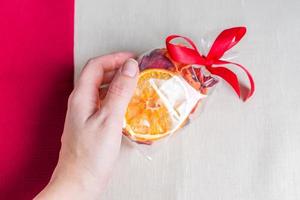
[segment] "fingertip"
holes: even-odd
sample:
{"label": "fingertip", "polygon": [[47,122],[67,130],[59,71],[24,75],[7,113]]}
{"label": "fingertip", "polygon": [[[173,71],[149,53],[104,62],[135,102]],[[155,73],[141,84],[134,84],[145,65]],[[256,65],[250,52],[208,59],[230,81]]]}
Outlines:
{"label": "fingertip", "polygon": [[132,58],[136,57],[136,53],[129,51],[121,51],[123,52],[119,52],[119,53],[127,56],[128,57]]}
{"label": "fingertip", "polygon": [[133,52],[128,51],[124,51],[122,52],[117,52],[112,54],[114,57],[114,59],[123,63],[127,60],[131,58],[135,58],[136,56],[137,55]]}
{"label": "fingertip", "polygon": [[137,75],[139,71],[138,67],[138,63],[135,59],[131,58],[129,58],[124,64],[121,69],[121,73],[126,76],[130,77],[132,78],[137,76],[135,75]]}

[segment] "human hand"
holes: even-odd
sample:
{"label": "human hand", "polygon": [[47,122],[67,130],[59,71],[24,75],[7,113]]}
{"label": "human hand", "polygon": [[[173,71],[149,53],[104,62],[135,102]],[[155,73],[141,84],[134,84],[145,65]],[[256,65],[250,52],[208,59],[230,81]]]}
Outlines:
{"label": "human hand", "polygon": [[[62,144],[58,162],[49,184],[35,199],[97,199],[105,187],[107,183],[119,153],[122,135],[122,125],[127,106],[130,100],[136,86],[138,73],[138,65],[136,61],[130,57],[134,55],[130,53],[118,53],[103,56],[90,60],[84,68],[69,98],[68,107],[63,134],[61,140]],[[110,83],[109,89],[103,101],[99,99],[99,85]]]}

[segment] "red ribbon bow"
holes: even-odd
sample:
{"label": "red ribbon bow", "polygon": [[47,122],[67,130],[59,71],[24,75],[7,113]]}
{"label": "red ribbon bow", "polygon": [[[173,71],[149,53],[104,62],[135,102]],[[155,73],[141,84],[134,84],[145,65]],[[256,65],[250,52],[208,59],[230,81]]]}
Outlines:
{"label": "red ribbon bow", "polygon": [[[250,82],[250,89],[247,96],[245,98],[245,102],[254,92],[255,88],[254,81],[251,75],[247,69],[241,65],[237,63],[226,61],[221,59],[225,52],[229,50],[239,42],[246,33],[246,27],[235,27],[233,28],[227,29],[221,32],[216,39],[213,44],[207,56],[203,56],[198,50],[195,44],[188,38],[183,36],[175,35],[171,35],[166,38],[166,47],[170,56],[174,61],[185,64],[197,64],[205,66],[209,72],[222,78],[228,83],[230,84],[239,97],[241,97],[240,85],[236,74],[227,68],[222,66],[212,66],[217,65],[232,64],[242,69],[246,74]],[[187,41],[191,46],[191,48],[176,44],[172,44],[171,41],[176,38],[181,38]]]}

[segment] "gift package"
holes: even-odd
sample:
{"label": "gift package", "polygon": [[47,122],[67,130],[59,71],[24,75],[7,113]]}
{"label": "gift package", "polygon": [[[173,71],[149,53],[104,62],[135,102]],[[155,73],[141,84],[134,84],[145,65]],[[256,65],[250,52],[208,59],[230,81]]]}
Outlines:
{"label": "gift package", "polygon": [[[209,49],[206,55],[202,54],[192,40],[186,37],[177,35],[171,35],[166,38],[165,43],[165,47],[153,49],[145,53],[138,58],[140,72],[137,87],[131,100],[128,106],[124,121],[123,130],[123,134],[132,142],[142,149],[148,148],[152,148],[155,144],[164,142],[171,136],[179,131],[193,119],[198,116],[203,105],[203,101],[210,96],[212,90],[221,79],[229,84],[237,95],[245,100],[252,96],[254,89],[254,82],[252,77],[248,70],[240,64],[233,62],[223,58],[224,54],[239,42],[246,33],[246,27],[234,27],[223,31],[218,35],[214,41],[209,41],[204,45],[208,45]],[[249,81],[249,87],[248,94],[242,98],[240,84],[238,76],[227,66],[234,66],[245,73]],[[202,46],[201,48],[208,48]]]}

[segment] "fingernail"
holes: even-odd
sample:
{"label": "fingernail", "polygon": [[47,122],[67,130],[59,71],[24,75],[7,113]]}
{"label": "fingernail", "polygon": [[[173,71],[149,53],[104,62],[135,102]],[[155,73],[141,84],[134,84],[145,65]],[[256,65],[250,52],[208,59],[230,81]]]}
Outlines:
{"label": "fingernail", "polygon": [[121,71],[123,75],[125,75],[131,77],[135,77],[137,73],[138,69],[138,65],[137,61],[131,58],[129,59],[128,59],[122,67]]}

